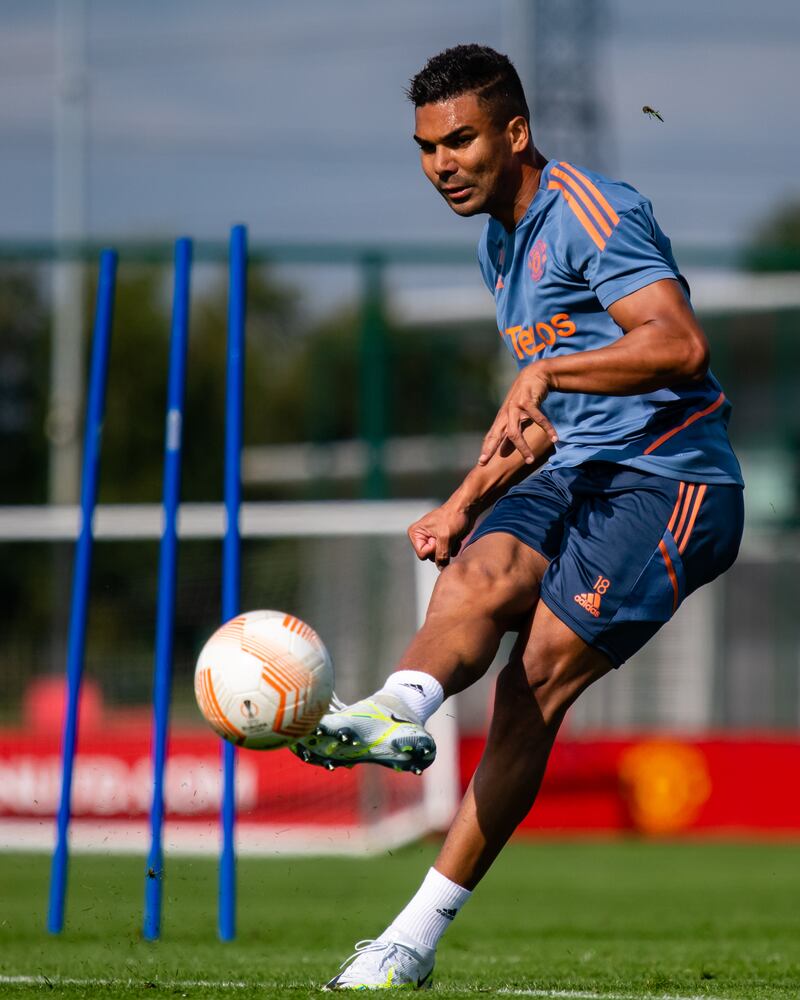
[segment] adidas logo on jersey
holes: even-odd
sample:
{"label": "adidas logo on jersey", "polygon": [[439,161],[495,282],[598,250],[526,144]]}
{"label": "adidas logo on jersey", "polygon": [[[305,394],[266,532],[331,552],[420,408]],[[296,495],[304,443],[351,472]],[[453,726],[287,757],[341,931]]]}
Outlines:
{"label": "adidas logo on jersey", "polygon": [[574,600],[582,607],[596,618],[600,616],[600,607],[601,599],[600,594],[594,592],[590,593],[582,593],[574,595]]}

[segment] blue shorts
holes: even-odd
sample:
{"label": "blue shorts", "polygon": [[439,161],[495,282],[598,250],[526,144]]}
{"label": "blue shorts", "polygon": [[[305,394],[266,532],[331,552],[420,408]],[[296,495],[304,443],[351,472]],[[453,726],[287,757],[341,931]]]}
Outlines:
{"label": "blue shorts", "polygon": [[669,620],[685,597],[726,570],[736,558],[743,529],[743,488],[734,484],[710,484],[677,481],[611,463],[590,462],[574,468],[544,469],[508,491],[475,530],[469,544],[490,533],[501,532],[514,536],[543,555],[550,562],[541,584],[541,598],[551,611],[585,641],[605,653],[617,667],[636,652]]}

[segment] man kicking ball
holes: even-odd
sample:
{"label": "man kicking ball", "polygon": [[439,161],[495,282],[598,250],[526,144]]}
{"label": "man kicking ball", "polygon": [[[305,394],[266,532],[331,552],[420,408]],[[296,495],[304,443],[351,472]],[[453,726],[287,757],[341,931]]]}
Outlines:
{"label": "man kicking ball", "polygon": [[[500,335],[521,369],[485,438],[478,463],[449,500],[410,527],[409,536],[419,559],[433,559],[442,570],[425,621],[382,689],[368,699],[331,711],[295,751],[308,762],[330,767],[366,761],[418,772],[434,761],[435,744],[423,726],[444,700],[472,684],[489,668],[505,631],[519,632],[510,660],[499,675],[486,749],[437,859],[410,902],[379,937],[360,946],[328,988],[429,987],[438,943],[535,799],[564,713],[586,687],[637,652],[675,612],[686,596],[727,569],[736,558],[743,524],[742,478],[725,430],[731,406],[708,368],[709,347],[690,306],[688,289],[648,201],[633,188],[563,160],[547,160],[532,144],[529,110],[518,76],[506,57],[488,48],[466,44],[434,56],[412,80],[407,94],[416,108],[415,137],[425,174],[458,216],[490,215],[477,253],[485,282],[495,297]],[[460,550],[479,514],[493,504],[493,508]]]}

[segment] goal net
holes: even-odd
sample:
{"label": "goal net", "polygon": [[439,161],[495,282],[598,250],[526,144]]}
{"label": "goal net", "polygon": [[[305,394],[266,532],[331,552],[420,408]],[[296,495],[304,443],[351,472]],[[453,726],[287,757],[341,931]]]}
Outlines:
{"label": "goal net", "polygon": [[[307,620],[327,643],[335,665],[337,695],[347,702],[379,687],[423,617],[437,573],[432,564],[417,562],[405,536],[405,527],[431,506],[418,502],[244,503],[242,510],[242,609],[275,608]],[[151,790],[150,727],[158,549],[162,515],[159,505],[103,506],[97,508],[87,650],[73,796],[72,847],[77,850],[145,851]],[[429,723],[438,745],[437,761],[421,778],[372,766],[329,772],[300,763],[287,749],[271,752],[239,751],[237,760],[238,848],[241,853],[365,853],[385,850],[446,826],[456,806],[458,787],[456,722],[450,701]],[[36,607],[26,607],[25,625],[0,637],[0,662],[5,679],[0,727],[0,847],[50,849],[59,791],[65,604],[69,597],[71,543],[78,533],[77,508],[0,508],[0,537],[12,559],[41,568]],[[166,773],[166,851],[215,852],[219,846],[218,815],[221,786],[220,742],[202,721],[192,698],[194,661],[207,636],[219,625],[221,544],[225,513],[218,504],[187,504],[182,507],[170,749]]]}

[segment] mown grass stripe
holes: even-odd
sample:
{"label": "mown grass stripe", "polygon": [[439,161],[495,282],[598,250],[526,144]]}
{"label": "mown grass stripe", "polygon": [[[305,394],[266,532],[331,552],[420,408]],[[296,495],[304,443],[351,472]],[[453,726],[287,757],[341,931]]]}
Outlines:
{"label": "mown grass stripe", "polygon": [[[98,987],[141,987],[148,984],[164,989],[206,988],[238,990],[263,988],[263,983],[229,980],[200,980],[131,979],[79,978],[39,975],[0,975],[0,984],[11,985],[32,985]],[[708,994],[687,996],[667,994],[651,994],[609,993],[575,990],[516,989],[500,988],[496,993],[511,996],[521,996],[557,1000],[725,1000]],[[468,989],[447,987],[447,992],[467,995],[485,991],[485,989]]]}
{"label": "mown grass stripe", "polygon": [[94,987],[142,987],[151,984],[164,989],[201,988],[234,989],[253,989],[259,987],[259,983],[229,980],[166,980],[158,978],[149,981],[146,977],[135,979],[94,978],[90,977],[83,978],[40,975],[0,975],[0,985],[40,985]]}
{"label": "mown grass stripe", "polygon": [[689,996],[668,994],[656,994],[604,993],[588,991],[519,989],[498,989],[498,994],[544,998],[563,998],[563,1000],[724,1000],[726,999],[707,994]]}

